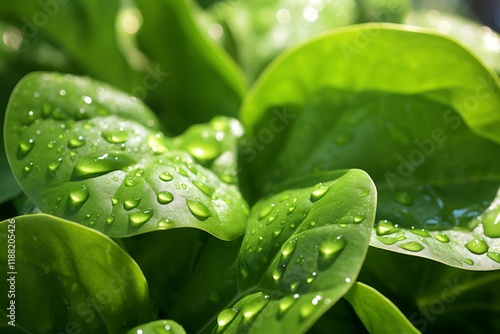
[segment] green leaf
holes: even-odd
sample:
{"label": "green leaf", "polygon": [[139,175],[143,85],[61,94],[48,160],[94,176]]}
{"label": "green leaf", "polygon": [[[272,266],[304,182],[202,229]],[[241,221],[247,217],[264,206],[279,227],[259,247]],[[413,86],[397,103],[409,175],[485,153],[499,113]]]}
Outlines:
{"label": "green leaf", "polygon": [[375,213],[376,191],[370,178],[360,169],[324,174],[323,181],[314,186],[298,186],[273,195],[260,201],[252,208],[246,232],[237,256],[238,242],[229,245],[219,242],[213,243],[203,251],[197,267],[170,316],[185,324],[187,331],[207,329],[215,325],[215,332],[236,333],[275,333],[279,332],[294,333],[303,332],[312,326],[317,319],[342,297],[353,284],[364,260]]}
{"label": "green leaf", "polygon": [[[0,300],[2,306],[0,328],[10,326],[6,322],[15,320],[15,325],[27,333],[42,333],[75,331],[80,330],[86,333],[118,333],[150,320],[152,315],[150,309],[147,283],[139,267],[126,253],[109,238],[98,232],[80,225],[51,216],[41,214],[21,216],[0,222],[0,238],[2,246],[0,267],[3,273],[0,288],[5,292],[9,291],[13,294],[1,293]],[[14,318],[6,317],[12,313],[5,308],[14,304]]]}
{"label": "green leaf", "polygon": [[354,308],[356,312],[363,322],[368,330],[372,334],[383,333],[420,333],[408,320],[392,302],[376,290],[369,286],[360,282],[356,282],[344,296]]}
{"label": "green leaf", "polygon": [[[500,245],[498,226],[498,191],[500,183],[500,172],[497,166],[500,161],[500,89],[498,77],[461,46],[442,36],[408,27],[383,24],[370,24],[348,28],[318,38],[290,52],[274,63],[250,92],[242,107],[241,118],[247,129],[247,143],[241,151],[253,184],[262,185],[265,192],[269,192],[282,182],[323,170],[359,168],[368,172],[377,185],[378,195],[377,221],[381,221],[381,228],[374,231],[371,244],[398,252],[427,257],[455,266],[462,266],[476,270],[499,269],[498,256]],[[467,248],[477,242],[476,238],[483,240],[488,245],[472,252]],[[317,59],[329,59],[326,64]]]}
{"label": "green leaf", "polygon": [[114,237],[128,236],[153,230],[183,227],[196,227],[223,239],[234,239],[244,232],[247,207],[236,186],[225,184],[211,171],[197,164],[188,153],[175,147],[159,130],[158,120],[141,102],[104,84],[80,77],[56,74],[36,73],[23,78],[14,91],[7,110],[5,126],[11,130],[5,136],[7,155],[16,179],[32,202],[43,212],[66,218],[96,229]]}
{"label": "green leaf", "polygon": [[160,334],[164,333],[169,334],[184,334],[186,333],[181,325],[177,324],[175,321],[169,320],[156,320],[158,321],[151,322],[147,324],[141,325],[134,328],[127,332],[127,334]]}
{"label": "green leaf", "polygon": [[[243,77],[228,55],[221,50],[213,46],[203,34],[198,30],[184,1],[152,0],[154,1],[137,1],[136,3],[144,18],[143,25],[137,36],[140,49],[156,64],[153,69],[157,75],[153,77],[151,89],[148,93],[148,103],[154,107],[169,129],[176,133],[184,131],[189,125],[206,122],[218,115],[236,116],[246,87]],[[159,31],[163,32],[160,39],[157,38]]]}
{"label": "green leaf", "polygon": [[18,28],[23,37],[21,49],[36,41],[44,40],[55,46],[57,51],[54,58],[63,58],[68,56],[77,67],[79,72],[83,70],[86,74],[125,89],[130,90],[141,82],[139,75],[131,70],[129,65],[119,46],[118,34],[115,20],[122,2],[118,0],[104,2],[98,0],[72,1],[63,0],[38,2],[26,0],[0,3],[0,18],[12,24]]}

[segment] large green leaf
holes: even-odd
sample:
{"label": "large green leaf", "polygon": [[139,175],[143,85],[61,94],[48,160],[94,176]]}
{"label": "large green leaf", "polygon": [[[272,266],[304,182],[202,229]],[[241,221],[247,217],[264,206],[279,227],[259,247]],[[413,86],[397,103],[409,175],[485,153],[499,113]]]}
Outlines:
{"label": "large green leaf", "polygon": [[236,186],[224,183],[211,171],[197,164],[186,151],[175,148],[159,129],[158,120],[139,100],[117,91],[102,83],[79,77],[58,74],[36,73],[25,77],[14,90],[7,110],[5,126],[9,131],[5,133],[6,148],[10,165],[19,183],[32,202],[43,212],[66,218],[97,229],[115,237],[131,235],[153,230],[181,227],[196,227],[224,239],[232,239],[241,235],[245,227],[247,207]]}
{"label": "large green leaf", "polygon": [[377,219],[380,226],[373,234],[372,245],[400,252],[428,257],[454,266],[463,266],[477,270],[500,268],[498,261],[500,250],[497,192],[500,184],[500,136],[500,89],[498,77],[461,46],[442,36],[410,27],[376,24],[348,28],[316,39],[288,53],[270,67],[249,94],[242,107],[241,118],[248,131],[248,143],[241,152],[253,184],[261,185],[270,192],[279,183],[320,170],[360,168],[368,172],[377,185],[378,195]]}
{"label": "large green leaf", "polygon": [[411,333],[420,333],[415,328],[394,304],[376,290],[369,286],[360,282],[356,282],[346,294],[345,297],[352,305],[368,330],[371,334],[400,333],[410,334]]}
{"label": "large green leaf", "polygon": [[150,309],[147,283],[139,267],[126,253],[109,238],[98,232],[80,225],[51,216],[42,214],[17,217],[0,222],[0,238],[2,246],[0,268],[2,272],[0,303],[2,307],[0,311],[0,329],[7,330],[13,324],[24,333],[44,333],[74,331],[80,331],[86,333],[122,333],[132,327],[151,320],[152,314]]}
{"label": "large green leaf", "polygon": [[236,116],[246,87],[242,75],[229,56],[219,49],[214,47],[208,40],[197,28],[184,0],[175,1],[169,0],[137,0],[136,3],[143,16],[143,25],[138,34],[138,43],[141,50],[148,56],[150,60],[157,63],[155,70],[159,75],[168,73],[168,77],[160,77],[156,82],[156,86],[148,92],[148,103],[153,106],[165,122],[167,127],[176,133],[181,132],[194,123],[206,122],[217,115]]}
{"label": "large green leaf", "polygon": [[201,252],[202,256],[196,269],[174,308],[171,317],[184,324],[188,331],[206,331],[214,326],[216,332],[235,333],[301,333],[311,327],[317,319],[342,297],[353,284],[361,267],[366,253],[375,213],[376,193],[373,183],[363,170],[350,170],[316,176],[315,181],[324,180],[313,187],[310,182],[296,183],[296,187],[280,192],[260,201],[252,208],[245,236],[241,242],[224,243],[214,240]]}

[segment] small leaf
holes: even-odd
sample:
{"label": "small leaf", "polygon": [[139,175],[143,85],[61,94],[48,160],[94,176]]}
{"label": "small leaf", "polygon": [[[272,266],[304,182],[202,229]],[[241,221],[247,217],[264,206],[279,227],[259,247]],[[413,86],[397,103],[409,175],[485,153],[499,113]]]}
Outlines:
{"label": "small leaf", "polygon": [[[14,175],[31,201],[43,212],[66,218],[96,229],[114,237],[120,237],[156,230],[183,227],[195,227],[213,234],[221,239],[234,239],[243,233],[247,211],[247,207],[236,186],[227,184],[210,170],[199,165],[186,151],[177,148],[159,129],[158,119],[141,102],[106,85],[89,79],[68,75],[35,73],[26,77],[18,84],[11,97],[6,116],[6,125],[11,130],[6,137],[6,150]],[[40,92],[38,98],[31,93],[34,89]]]}
{"label": "small leaf", "polygon": [[365,325],[368,331],[372,334],[399,333],[420,333],[393,303],[379,292],[366,284],[357,281],[344,296],[354,308],[357,314],[361,319]]}
{"label": "small leaf", "polygon": [[[224,251],[221,242],[214,243],[202,252],[200,263],[173,309],[172,315],[183,323],[189,331],[216,325],[215,332],[236,333],[258,333],[264,330],[271,333],[305,331],[348,290],[355,280],[363,262],[375,213],[376,192],[372,182],[366,174],[359,169],[323,174],[323,182],[314,185],[301,183],[261,200],[252,208],[246,232],[234,263],[231,257],[231,249]],[[310,198],[319,189],[325,189],[321,198]],[[221,263],[220,268],[210,266],[217,258]],[[222,310],[217,316],[215,310]]]}
{"label": "small leaf", "polygon": [[[3,292],[13,288],[13,295],[1,294],[0,301],[2,305],[9,305],[15,301],[15,325],[29,333],[37,333],[64,332],[71,328],[87,333],[112,333],[123,332],[131,327],[150,320],[152,316],[150,309],[147,283],[139,267],[125,252],[110,239],[99,232],[74,223],[44,214],[21,216],[0,222],[0,240],[4,246],[13,245],[8,253],[6,248],[0,252],[0,269],[7,274],[10,281],[2,280],[0,287]],[[6,310],[3,306],[0,312],[3,319],[7,319]],[[16,254],[14,258],[8,254]]]}

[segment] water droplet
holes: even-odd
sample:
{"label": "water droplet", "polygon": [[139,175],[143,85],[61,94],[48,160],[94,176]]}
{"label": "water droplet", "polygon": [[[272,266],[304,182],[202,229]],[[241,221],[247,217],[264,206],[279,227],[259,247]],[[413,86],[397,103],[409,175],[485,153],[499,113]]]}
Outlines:
{"label": "water droplet", "polygon": [[360,198],[362,198],[368,196],[370,192],[370,190],[362,189],[361,188],[358,196]]}
{"label": "water droplet", "polygon": [[175,166],[177,167],[175,168],[176,172],[183,176],[188,177],[189,177],[189,175],[187,171],[183,168],[179,166]]}
{"label": "water droplet", "polygon": [[95,156],[90,156],[79,159],[75,166],[71,177],[72,180],[85,179],[106,174],[112,171],[119,170],[123,170],[127,167],[135,163],[135,161],[128,155],[120,153],[106,153],[106,154]]}
{"label": "water droplet", "polygon": [[217,322],[219,327],[223,327],[228,324],[235,318],[238,313],[238,310],[233,308],[227,308],[229,309],[225,309],[220,312],[217,318]]}
{"label": "water droplet", "polygon": [[380,236],[391,234],[392,234],[399,231],[400,229],[395,227],[390,221],[386,220],[381,220],[376,223],[376,227],[375,227],[377,235]]}
{"label": "water droplet", "polygon": [[430,237],[430,233],[425,229],[410,229],[410,232],[416,235],[424,237]]}
{"label": "water droplet", "polygon": [[467,264],[471,266],[474,265],[474,261],[472,259],[468,258],[463,258],[462,261]]}
{"label": "water droplet", "polygon": [[296,301],[298,299],[293,297],[295,296],[285,296],[279,301],[279,305],[278,319],[282,319],[281,318],[293,305]]}
{"label": "water droplet", "polygon": [[23,169],[23,170],[25,173],[29,173],[32,169],[34,164],[32,163],[34,162],[31,162],[27,163]]}
{"label": "water droplet", "polygon": [[53,161],[49,163],[47,167],[47,171],[51,173],[55,173],[60,166],[62,162],[63,159],[61,158],[58,159]]}
{"label": "water droplet", "polygon": [[296,247],[297,241],[297,239],[293,239],[284,243],[281,249],[281,252],[282,258],[286,260],[294,251]]}
{"label": "water droplet", "polygon": [[413,203],[413,199],[411,195],[409,193],[402,191],[404,192],[399,192],[397,193],[395,198],[398,203],[405,205],[410,205]]}
{"label": "water droplet", "polygon": [[484,230],[484,234],[489,237],[494,238],[499,238],[500,236],[500,205],[492,209],[488,210],[482,217],[482,222]]}
{"label": "water droplet", "polygon": [[274,238],[279,237],[279,234],[280,236],[283,230],[283,226],[278,226],[273,229],[273,236]]}
{"label": "water droplet", "polygon": [[102,137],[107,141],[110,143],[115,144],[120,144],[126,142],[128,138],[128,133],[125,131],[103,131],[102,133]]}
{"label": "water droplet", "polygon": [[299,313],[301,317],[301,319],[306,319],[310,317],[314,311],[315,309],[315,305],[311,304],[303,304],[300,308]]}
{"label": "water droplet", "polygon": [[273,210],[276,204],[272,203],[266,206],[261,210],[259,215],[259,219],[262,219],[269,215]]}
{"label": "water droplet", "polygon": [[114,222],[115,218],[114,214],[113,214],[109,216],[108,216],[106,220],[107,225],[108,224],[112,224]]}
{"label": "water droplet", "polygon": [[135,226],[139,226],[147,222],[153,215],[153,211],[151,210],[143,210],[145,211],[136,212],[129,215],[129,221],[130,225]]}
{"label": "water droplet", "polygon": [[289,208],[288,209],[288,214],[292,214],[296,209],[296,204],[291,204]]}
{"label": "water droplet", "polygon": [[166,140],[164,135],[160,132],[160,133],[150,135],[147,139],[148,146],[149,146],[154,153],[155,154],[160,154],[165,152],[168,151],[168,148]]}
{"label": "water droplet", "polygon": [[248,302],[243,306],[241,311],[245,320],[248,320],[255,316],[266,306],[269,301],[267,297],[261,292],[259,292],[252,300]]}
{"label": "water droplet", "polygon": [[448,236],[446,234],[442,233],[439,233],[435,235],[435,238],[439,241],[443,243],[448,243],[450,240]]}
{"label": "water droplet", "polygon": [[69,140],[68,143],[68,147],[72,149],[74,149],[78,148],[82,146],[86,143],[86,139],[82,136],[77,136],[79,137],[74,137]]}
{"label": "water droplet", "polygon": [[487,252],[489,248],[485,241],[479,238],[475,238],[465,244],[466,248],[471,252],[475,254],[479,255],[483,254]]}
{"label": "water droplet", "polygon": [[308,224],[312,227],[313,227],[317,225],[317,221],[313,220]]}
{"label": "water droplet", "polygon": [[138,184],[139,182],[139,180],[135,177],[127,177],[124,182],[125,186],[130,187],[132,187]]}
{"label": "water droplet", "polygon": [[487,255],[490,259],[496,262],[500,263],[500,253],[496,252],[488,252]]}
{"label": "water droplet", "polygon": [[123,204],[123,208],[126,210],[131,210],[137,207],[140,203],[141,202],[141,198],[139,197],[137,198],[129,199],[125,200]]}
{"label": "water droplet", "polygon": [[269,225],[277,219],[278,215],[277,213],[270,215],[268,218],[266,225]]}
{"label": "water droplet", "polygon": [[173,201],[174,197],[171,193],[167,191],[165,191],[157,193],[157,201],[161,204],[167,204]]}
{"label": "water droplet", "polygon": [[165,218],[164,218],[158,222],[158,228],[165,229],[172,228],[176,226],[176,224],[169,219]]}
{"label": "water droplet", "polygon": [[88,96],[82,96],[82,100],[87,104],[93,103],[92,102],[92,98]]}
{"label": "water droplet", "polygon": [[167,172],[164,172],[159,175],[160,180],[167,182],[172,180],[173,179],[173,175],[172,174]]}
{"label": "water droplet", "polygon": [[81,188],[77,188],[73,189],[69,192],[69,201],[70,205],[75,206],[80,206],[87,201],[90,195],[89,191],[86,186],[82,186]]}
{"label": "water droplet", "polygon": [[365,218],[365,217],[359,214],[357,215],[355,215],[354,218],[354,223],[357,224],[361,223]]}
{"label": "water droplet", "polygon": [[193,184],[206,195],[209,197],[211,197],[213,194],[213,190],[204,183],[200,181],[193,181]]}
{"label": "water droplet", "polygon": [[346,241],[340,236],[336,237],[338,238],[329,239],[324,241],[320,244],[319,248],[318,269],[323,270],[330,266],[333,262],[340,254],[346,245]]}
{"label": "water droplet", "polygon": [[286,266],[287,265],[284,264],[280,265],[273,270],[272,275],[273,279],[276,281],[280,280],[285,270]]}
{"label": "water droplet", "polygon": [[295,280],[297,281],[292,282],[289,284],[289,288],[291,292],[297,292],[299,289],[302,283],[300,280]]}
{"label": "water droplet", "polygon": [[25,157],[33,148],[35,144],[34,139],[28,139],[20,142],[18,149],[17,156],[18,159],[21,159]]}
{"label": "water droplet", "polygon": [[306,282],[309,284],[313,282],[317,275],[317,273],[316,272],[312,272],[310,278],[309,276],[306,280]]}
{"label": "water droplet", "polygon": [[392,245],[400,240],[397,239],[399,238],[385,236],[381,236],[381,237],[376,238],[384,244],[387,245]]}
{"label": "water droplet", "polygon": [[405,250],[407,250],[413,252],[418,252],[424,249],[424,245],[423,247],[420,243],[413,241],[402,244],[397,246]]}
{"label": "water droplet", "polygon": [[119,199],[114,197],[113,197],[112,200],[112,204],[114,207],[117,203],[118,205]]}
{"label": "water droplet", "polygon": [[315,189],[311,192],[310,199],[311,202],[313,202],[317,201],[323,197],[327,193],[330,188],[328,186],[324,186],[320,183],[321,184],[316,185]]}
{"label": "water droplet", "polygon": [[289,199],[290,197],[290,195],[286,194],[284,195],[280,198],[280,202],[283,202]]}
{"label": "water droplet", "polygon": [[187,200],[186,201],[187,205],[191,213],[198,219],[203,221],[207,219],[207,218],[211,216],[211,213],[209,209],[202,203],[197,201]]}

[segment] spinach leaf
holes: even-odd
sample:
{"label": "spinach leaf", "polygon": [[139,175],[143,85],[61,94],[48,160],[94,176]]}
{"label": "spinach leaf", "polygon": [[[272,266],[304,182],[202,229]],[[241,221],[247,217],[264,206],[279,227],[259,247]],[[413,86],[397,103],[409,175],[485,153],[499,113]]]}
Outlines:
{"label": "spinach leaf", "polygon": [[154,230],[182,227],[196,227],[223,239],[234,239],[243,233],[248,209],[236,186],[224,183],[211,171],[197,164],[187,152],[174,146],[171,141],[159,131],[158,119],[137,99],[115,90],[104,84],[80,77],[58,74],[34,73],[24,78],[13,92],[6,115],[5,127],[9,129],[5,134],[7,155],[16,179],[32,202],[43,212],[66,218],[96,229],[114,237],[127,236]]}
{"label": "spinach leaf", "polygon": [[1,293],[0,300],[2,305],[0,328],[11,327],[7,322],[13,320],[8,317],[12,312],[6,308],[14,305],[15,326],[27,333],[41,333],[77,331],[88,333],[118,333],[123,332],[134,326],[151,320],[153,316],[150,309],[147,283],[139,267],[127,254],[110,239],[99,232],[77,224],[44,214],[20,216],[0,222],[0,238],[2,246],[0,267],[7,279],[1,279],[0,288],[5,292],[9,291],[13,294]]}
{"label": "spinach leaf", "polygon": [[394,304],[376,290],[369,286],[360,282],[356,282],[346,294],[345,297],[352,305],[370,333],[372,334],[381,333],[420,333],[415,328]]}
{"label": "spinach leaf", "polygon": [[[247,143],[242,149],[242,161],[247,163],[246,171],[255,184],[262,185],[264,192],[255,188],[256,196],[272,191],[283,182],[319,171],[347,168],[360,168],[368,172],[377,185],[378,194],[377,225],[372,238],[372,245],[399,252],[426,257],[451,265],[484,270],[499,268],[498,193],[500,182],[500,171],[497,167],[500,155],[500,89],[498,77],[461,46],[442,36],[413,28],[382,24],[369,24],[344,29],[313,40],[281,57],[263,75],[248,95],[241,110],[242,123],[247,126]],[[419,47],[424,44],[433,47],[433,53]],[[316,60],[329,59],[325,64]]]}
{"label": "spinach leaf", "polygon": [[[323,174],[323,182],[317,184],[293,188],[275,194],[260,201],[252,208],[246,232],[242,240],[226,243],[216,240],[208,243],[190,280],[181,294],[170,316],[185,324],[187,331],[204,330],[215,327],[216,332],[236,333],[259,332],[302,332],[311,327],[317,319],[342,297],[353,284],[360,269],[366,253],[375,213],[376,191],[370,178],[360,169]],[[217,315],[214,311],[224,309]]]}

